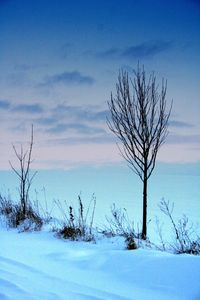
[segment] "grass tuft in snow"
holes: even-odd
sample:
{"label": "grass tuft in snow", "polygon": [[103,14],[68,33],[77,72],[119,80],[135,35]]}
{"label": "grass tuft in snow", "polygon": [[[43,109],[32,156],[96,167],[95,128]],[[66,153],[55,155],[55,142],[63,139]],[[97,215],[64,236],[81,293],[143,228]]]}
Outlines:
{"label": "grass tuft in snow", "polygon": [[0,195],[0,214],[4,216],[6,220],[7,226],[12,228],[16,228],[18,227],[20,231],[40,230],[44,222],[43,218],[41,217],[39,213],[34,206],[34,205],[29,202],[26,208],[25,214],[23,208],[20,203],[17,203],[12,200],[9,196],[7,197]]}
{"label": "grass tuft in snow", "polygon": [[78,207],[76,210],[73,206],[68,206],[66,202],[65,203],[66,208],[65,206],[64,208],[61,203],[57,200],[56,203],[62,214],[64,219],[63,221],[63,225],[61,229],[57,229],[58,235],[66,239],[75,240],[89,241],[93,241],[95,240],[93,232],[93,227],[94,217],[96,205],[96,199],[94,195],[93,195],[88,207],[85,209],[83,202],[80,195],[78,197]]}
{"label": "grass tuft in snow", "polygon": [[168,248],[177,254],[187,254],[200,255],[200,238],[196,232],[193,223],[191,223],[186,215],[184,215],[176,222],[174,219],[173,215],[174,203],[171,204],[163,198],[160,203],[159,206],[161,210],[170,220],[172,227],[173,239],[173,243],[166,245],[164,241],[163,240],[162,235],[160,230],[158,230],[163,249],[164,251]]}
{"label": "grass tuft in snow", "polygon": [[117,208],[114,203],[111,207],[111,216],[106,216],[107,225],[101,232],[107,236],[123,236],[125,239],[126,248],[129,250],[134,250],[138,248],[138,246],[136,240],[139,240],[140,234],[137,234],[134,228],[134,223],[130,221],[126,209]]}

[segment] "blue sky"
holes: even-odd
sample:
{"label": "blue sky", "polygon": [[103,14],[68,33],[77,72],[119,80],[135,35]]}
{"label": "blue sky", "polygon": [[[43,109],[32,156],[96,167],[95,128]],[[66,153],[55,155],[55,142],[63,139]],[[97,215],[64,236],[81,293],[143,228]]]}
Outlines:
{"label": "blue sky", "polygon": [[78,1],[0,0],[0,116],[1,124],[0,128],[1,142],[0,169],[10,169],[8,161],[14,159],[11,144],[25,143],[30,135],[31,124],[34,124],[35,151],[35,167],[42,169],[69,168],[87,165],[100,166],[110,164],[118,164],[122,159],[116,146],[116,139],[109,131],[106,124],[106,117],[108,113],[107,101],[109,100],[111,91],[115,91],[115,85],[119,69],[123,68],[131,73],[139,61],[144,64],[147,72],[155,71],[159,84],[164,76],[168,82],[167,98],[170,102],[173,98],[173,109],[170,121],[169,134],[166,143],[160,150],[158,160],[166,163],[196,163],[200,161],[200,86],[199,82],[200,74],[200,2],[196,0],[168,1],[155,0],[151,1]]}

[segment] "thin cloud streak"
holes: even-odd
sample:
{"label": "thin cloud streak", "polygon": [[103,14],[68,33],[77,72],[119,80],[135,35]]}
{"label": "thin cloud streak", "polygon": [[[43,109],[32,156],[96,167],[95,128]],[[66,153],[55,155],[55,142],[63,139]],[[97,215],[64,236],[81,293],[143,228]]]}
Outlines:
{"label": "thin cloud streak", "polygon": [[88,126],[83,124],[74,123],[69,123],[67,124],[57,124],[57,125],[46,130],[47,133],[56,134],[71,132],[75,132],[76,133],[89,135],[94,134],[100,134],[105,133],[105,130],[102,129],[97,127]]}
{"label": "thin cloud streak", "polygon": [[171,121],[169,121],[169,126],[173,127],[182,128],[189,128],[194,127],[194,125],[190,123],[185,122],[181,121],[173,120]]}
{"label": "thin cloud streak", "polygon": [[166,141],[166,144],[199,144],[200,142],[200,135],[196,134],[197,135],[183,135],[169,134]]}
{"label": "thin cloud streak", "polygon": [[93,107],[87,106],[89,107],[80,106],[62,105],[58,105],[52,110],[55,117],[60,118],[63,116],[66,118],[66,116],[75,118],[76,120],[93,121],[103,121],[105,122],[107,117],[109,114],[109,110],[95,110],[91,108]]}
{"label": "thin cloud streak", "polygon": [[53,124],[57,123],[58,119],[58,118],[53,117],[49,116],[51,117],[45,117],[39,118],[35,120],[38,125],[47,126],[53,125]]}
{"label": "thin cloud streak", "polygon": [[113,47],[105,51],[99,52],[95,55],[100,58],[115,59],[123,58],[131,60],[136,59],[145,59],[151,58],[161,53],[161,52],[165,52],[171,49],[173,45],[174,44],[170,41],[162,41],[160,40],[156,41],[150,41],[135,45],[130,46],[123,49]]}
{"label": "thin cloud streak", "polygon": [[54,146],[55,144],[58,145],[75,145],[94,144],[111,144],[115,143],[115,139],[112,135],[106,134],[102,134],[102,135],[90,137],[91,136],[83,137],[74,137],[55,139],[51,139],[46,141],[47,144],[50,145]]}
{"label": "thin cloud streak", "polygon": [[171,42],[161,41],[149,41],[151,42],[147,42],[134,46],[132,46],[124,50],[121,55],[126,58],[135,59],[151,58],[157,55],[162,52],[168,51],[171,48],[172,44]]}
{"label": "thin cloud streak", "polygon": [[19,104],[12,108],[12,111],[15,112],[29,113],[33,113],[35,114],[44,112],[43,111],[43,107],[39,104]]}
{"label": "thin cloud streak", "polygon": [[78,71],[74,71],[70,72],[67,71],[65,72],[53,75],[47,76],[42,83],[39,84],[40,87],[53,87],[56,85],[62,84],[69,85],[90,85],[94,84],[95,80],[93,77],[86,75],[82,74]]}

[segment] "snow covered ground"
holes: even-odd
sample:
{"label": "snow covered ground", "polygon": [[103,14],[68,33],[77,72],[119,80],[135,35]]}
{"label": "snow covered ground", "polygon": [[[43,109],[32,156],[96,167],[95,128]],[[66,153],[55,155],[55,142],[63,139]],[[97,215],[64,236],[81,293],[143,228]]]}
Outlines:
{"label": "snow covered ground", "polygon": [[40,300],[55,300],[59,299],[72,300],[131,300],[200,300],[200,257],[187,255],[175,255],[158,251],[141,249],[132,251],[124,250],[124,244],[122,239],[118,238],[102,238],[95,243],[64,241],[55,237],[52,233],[47,231],[28,233],[18,233],[14,230],[7,230],[1,227],[0,232],[0,239],[1,243],[0,252],[0,299],[25,300],[37,299]]}

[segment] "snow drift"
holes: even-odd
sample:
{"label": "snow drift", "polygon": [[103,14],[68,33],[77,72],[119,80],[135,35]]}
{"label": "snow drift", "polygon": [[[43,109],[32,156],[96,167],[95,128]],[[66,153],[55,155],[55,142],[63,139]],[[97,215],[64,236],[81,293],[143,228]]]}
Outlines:
{"label": "snow drift", "polygon": [[64,241],[56,238],[50,232],[18,233],[14,230],[10,230],[0,229],[1,242],[0,255],[0,299],[31,300],[32,299],[59,300],[63,299],[76,300],[155,300],[200,300],[200,257],[187,255],[175,255],[158,251],[141,249],[132,251],[124,250],[123,240],[119,238],[101,238],[96,244],[91,243]]}

